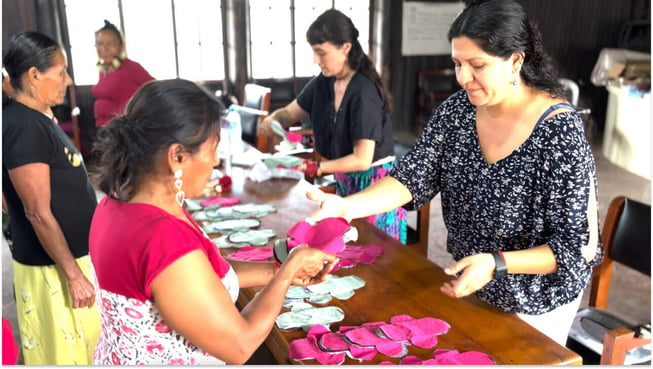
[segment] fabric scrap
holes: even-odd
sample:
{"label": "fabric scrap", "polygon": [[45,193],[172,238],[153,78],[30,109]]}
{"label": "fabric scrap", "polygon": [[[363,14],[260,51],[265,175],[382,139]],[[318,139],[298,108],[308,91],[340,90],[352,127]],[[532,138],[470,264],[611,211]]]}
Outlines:
{"label": "fabric scrap", "polygon": [[247,261],[269,261],[272,257],[272,249],[265,247],[260,248],[251,246],[244,246],[237,251],[226,256],[228,258]]}
{"label": "fabric scrap", "polygon": [[208,206],[217,204],[223,206],[232,206],[241,202],[241,199],[236,197],[219,197],[215,196],[208,199],[204,200],[200,202],[200,205],[205,207]]}

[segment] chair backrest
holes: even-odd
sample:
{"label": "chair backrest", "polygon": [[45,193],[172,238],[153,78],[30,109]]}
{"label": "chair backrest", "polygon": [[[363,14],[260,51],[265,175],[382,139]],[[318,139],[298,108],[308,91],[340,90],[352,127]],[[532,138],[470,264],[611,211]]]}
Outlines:
{"label": "chair backrest", "polygon": [[571,105],[577,108],[579,99],[580,92],[578,84],[572,80],[565,78],[559,78],[558,80],[565,89],[566,97]]}
{"label": "chair backrest", "polygon": [[457,82],[454,69],[423,69],[418,72],[418,98],[417,131],[420,132],[433,111],[439,104],[460,88]]}
{"label": "chair backrest", "polygon": [[590,294],[589,305],[603,309],[607,308],[608,297],[613,261],[617,262],[650,276],[651,254],[651,206],[628,198],[621,196],[613,199],[607,211],[602,231],[602,241],[605,252],[604,261],[594,268]]}
{"label": "chair backrest", "polygon": [[[260,121],[268,115],[260,115],[241,110],[239,112],[241,116],[242,137],[244,141],[254,146],[262,152],[270,152],[271,148],[271,144],[269,139],[265,135],[258,132]],[[245,85],[244,90],[244,94],[243,105],[248,108],[258,109],[264,111],[269,111],[270,107],[271,88],[256,84],[250,83]]]}

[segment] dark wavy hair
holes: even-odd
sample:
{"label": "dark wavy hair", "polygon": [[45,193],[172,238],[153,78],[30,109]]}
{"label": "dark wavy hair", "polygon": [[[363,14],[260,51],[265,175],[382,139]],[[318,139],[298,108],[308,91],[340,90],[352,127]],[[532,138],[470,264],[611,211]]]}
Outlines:
{"label": "dark wavy hair", "polygon": [[95,32],[95,37],[97,37],[100,32],[106,30],[114,33],[117,37],[120,45],[123,45],[124,41],[122,35],[122,34],[118,28],[112,23],[107,20],[104,20],[104,26],[99,29]]}
{"label": "dark wavy hair", "polygon": [[114,119],[98,130],[98,135],[92,150],[98,159],[97,167],[93,174],[93,180],[98,189],[112,197],[122,201],[130,201],[144,177],[155,172],[157,160],[172,144],[179,143],[188,154],[194,155],[202,144],[212,137],[219,139],[220,120],[224,112],[224,107],[216,97],[204,88],[193,82],[181,79],[152,81],[142,86],[135,94],[126,107],[125,114]]}
{"label": "dark wavy hair", "polygon": [[364,75],[374,82],[384,103],[384,108],[386,112],[391,112],[392,99],[390,94],[383,84],[381,79],[372,62],[368,56],[364,53],[358,40],[359,32],[349,17],[343,13],[335,9],[329,9],[320,15],[309,27],[306,33],[307,40],[310,45],[320,44],[328,42],[339,47],[345,43],[350,42],[352,45],[348,55],[348,64],[351,69]]}
{"label": "dark wavy hair", "polygon": [[10,41],[6,52],[3,58],[3,64],[9,76],[11,85],[15,91],[22,91],[22,81],[21,76],[31,68],[36,67],[40,72],[44,72],[54,65],[54,58],[57,52],[63,52],[62,47],[55,41],[51,38],[41,33],[34,31],[26,31],[13,35]]}
{"label": "dark wavy hair", "polygon": [[464,36],[474,40],[479,47],[487,54],[506,59],[516,52],[524,52],[524,62],[520,71],[521,78],[527,86],[546,91],[552,95],[559,97],[564,96],[564,90],[558,80],[558,76],[552,60],[544,50],[540,32],[536,25],[530,22],[521,5],[513,0],[477,0],[468,2],[463,11],[457,16],[452,24],[448,33],[449,42],[454,38]]}

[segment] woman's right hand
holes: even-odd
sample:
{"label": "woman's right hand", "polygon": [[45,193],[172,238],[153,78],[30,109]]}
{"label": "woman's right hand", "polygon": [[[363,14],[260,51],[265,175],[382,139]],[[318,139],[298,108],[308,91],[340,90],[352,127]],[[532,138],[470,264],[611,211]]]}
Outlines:
{"label": "woman's right hand", "polygon": [[272,115],[269,115],[262,120],[259,126],[259,132],[264,134],[269,137],[273,135],[273,132],[271,127],[271,123],[274,119],[273,120]]}
{"label": "woman's right hand", "polygon": [[291,250],[287,260],[283,263],[280,272],[288,270],[292,272],[292,277],[291,282],[293,285],[306,286],[317,283],[323,282],[331,271],[338,261],[337,255],[324,252],[318,249],[312,248],[307,245],[299,245]]}

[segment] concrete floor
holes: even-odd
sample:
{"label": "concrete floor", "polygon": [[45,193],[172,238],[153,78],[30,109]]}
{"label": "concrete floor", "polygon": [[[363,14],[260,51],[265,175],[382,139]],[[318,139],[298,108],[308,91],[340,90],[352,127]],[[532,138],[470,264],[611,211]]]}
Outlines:
{"label": "concrete floor", "polygon": [[[651,285],[649,277],[617,264],[613,273],[612,285],[609,301],[608,310],[621,317],[628,322],[635,324],[651,321]],[[615,196],[623,195],[650,205],[651,191],[651,181],[630,173],[611,163],[602,156],[600,144],[593,146],[598,173],[599,208],[600,219],[604,219],[607,206]],[[449,265],[454,261],[445,249],[446,232],[442,220],[439,195],[432,202],[429,235],[429,259],[443,267]],[[12,271],[11,256],[6,241],[2,237],[2,315],[8,319],[12,324],[16,338],[19,339],[12,285]],[[415,212],[411,212],[408,223],[415,224]],[[587,306],[587,293],[585,293],[581,306]]]}

